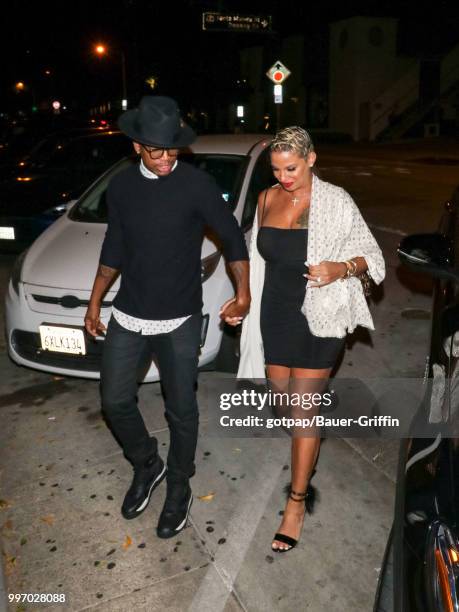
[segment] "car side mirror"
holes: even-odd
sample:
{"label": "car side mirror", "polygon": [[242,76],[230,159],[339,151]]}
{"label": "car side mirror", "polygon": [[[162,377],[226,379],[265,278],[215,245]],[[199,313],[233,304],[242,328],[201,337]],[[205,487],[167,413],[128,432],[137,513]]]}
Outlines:
{"label": "car side mirror", "polygon": [[44,211],[44,214],[58,217],[69,211],[72,206],[76,203],[77,199],[73,199],[66,202],[61,203]]}
{"label": "car side mirror", "polygon": [[58,214],[62,214],[66,212],[75,204],[77,200],[75,199],[71,199],[56,206],[55,209]]}
{"label": "car side mirror", "polygon": [[417,271],[426,273],[435,278],[440,278],[449,279],[459,283],[459,270],[454,268],[451,264],[452,258],[451,246],[447,238],[443,235],[439,233],[429,233],[427,234],[416,234],[410,235],[402,239],[397,250],[400,259],[402,263]]}

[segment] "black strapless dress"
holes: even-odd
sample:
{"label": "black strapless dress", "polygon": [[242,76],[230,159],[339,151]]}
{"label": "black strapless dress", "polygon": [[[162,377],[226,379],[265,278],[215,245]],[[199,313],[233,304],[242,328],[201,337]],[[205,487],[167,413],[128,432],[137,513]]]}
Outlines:
{"label": "black strapless dress", "polygon": [[307,229],[286,229],[264,226],[259,229],[257,240],[258,250],[266,262],[265,277],[261,305],[261,329],[266,365],[280,365],[293,368],[319,369],[333,367],[345,342],[344,338],[323,338],[312,335],[306,319],[301,310],[305,294],[305,287],[307,279],[302,275],[308,271],[304,263],[306,258],[308,233]]}

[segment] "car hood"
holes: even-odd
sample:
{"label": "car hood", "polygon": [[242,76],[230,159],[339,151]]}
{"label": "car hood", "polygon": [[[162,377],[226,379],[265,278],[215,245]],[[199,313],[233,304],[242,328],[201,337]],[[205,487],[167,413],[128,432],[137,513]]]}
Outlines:
{"label": "car hood", "polygon": [[[66,289],[85,290],[91,290],[98,264],[102,244],[106,230],[106,224],[84,223],[71,221],[66,213],[39,236],[29,249],[23,265],[21,278],[23,282],[36,285]],[[205,237],[202,248],[202,258],[216,252],[216,245]]]}

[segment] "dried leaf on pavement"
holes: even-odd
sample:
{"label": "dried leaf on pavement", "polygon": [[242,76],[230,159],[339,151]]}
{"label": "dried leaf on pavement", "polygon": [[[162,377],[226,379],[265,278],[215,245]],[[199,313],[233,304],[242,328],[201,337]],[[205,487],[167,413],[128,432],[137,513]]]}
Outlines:
{"label": "dried leaf on pavement", "polygon": [[16,567],[16,557],[10,556],[6,554],[5,555],[5,573],[8,577],[12,574]]}
{"label": "dried leaf on pavement", "polygon": [[53,516],[52,514],[50,515],[44,516],[40,518],[41,521],[46,523],[49,525],[53,525],[55,520],[54,514]]}
{"label": "dried leaf on pavement", "polygon": [[124,550],[127,550],[132,544],[132,539],[129,537],[131,536],[126,536],[125,540],[122,546]]}
{"label": "dried leaf on pavement", "polygon": [[201,496],[198,496],[198,499],[201,501],[210,501],[214,498],[215,494],[216,493],[209,493],[209,494]]}
{"label": "dried leaf on pavement", "polygon": [[10,507],[10,503],[6,500],[2,499],[0,499],[0,510],[6,509]]}

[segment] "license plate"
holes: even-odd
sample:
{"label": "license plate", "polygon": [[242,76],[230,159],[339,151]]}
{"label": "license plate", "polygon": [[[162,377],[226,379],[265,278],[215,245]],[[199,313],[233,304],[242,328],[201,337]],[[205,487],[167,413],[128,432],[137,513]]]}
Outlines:
{"label": "license plate", "polygon": [[7,227],[4,226],[0,227],[0,239],[14,240],[15,238],[15,232],[14,227]]}
{"label": "license plate", "polygon": [[86,347],[84,333],[82,329],[78,329],[55,326],[42,325],[39,327],[42,349],[54,352],[86,355]]}

